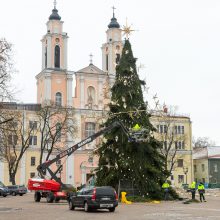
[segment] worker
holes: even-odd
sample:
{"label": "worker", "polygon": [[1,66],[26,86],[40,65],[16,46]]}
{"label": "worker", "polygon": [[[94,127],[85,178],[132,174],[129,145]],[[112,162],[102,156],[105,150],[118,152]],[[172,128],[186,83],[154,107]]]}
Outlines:
{"label": "worker", "polygon": [[190,189],[192,196],[192,200],[195,200],[196,187],[196,183],[197,182],[193,181],[190,187]]}
{"label": "worker", "polygon": [[203,183],[201,181],[198,186],[198,190],[200,197],[200,201],[201,203],[203,199],[204,202],[206,202],[204,194],[205,194],[205,188]]}
{"label": "worker", "polygon": [[133,126],[133,131],[138,131],[142,128],[138,125],[140,124],[135,124],[134,128]]}
{"label": "worker", "polygon": [[164,191],[164,199],[165,201],[168,200],[169,194],[169,190],[170,186],[168,182],[167,181],[167,180],[163,183],[162,188]]}

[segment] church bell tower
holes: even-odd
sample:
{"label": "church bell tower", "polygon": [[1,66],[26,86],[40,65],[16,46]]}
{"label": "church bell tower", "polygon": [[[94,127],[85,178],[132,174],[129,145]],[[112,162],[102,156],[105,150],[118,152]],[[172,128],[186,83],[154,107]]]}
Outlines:
{"label": "church bell tower", "polygon": [[37,102],[43,105],[51,103],[56,105],[63,106],[72,106],[72,90],[73,72],[68,71],[67,60],[67,45],[68,37],[67,33],[63,32],[63,23],[56,7],[56,1],[54,1],[54,7],[50,16],[46,24],[47,28],[47,32],[46,33],[41,40],[42,44],[42,69],[40,73],[36,76],[37,82]]}
{"label": "church bell tower", "polygon": [[102,45],[102,70],[106,72],[110,75],[115,75],[115,72],[116,66],[119,62],[121,55],[123,47],[122,36],[122,30],[120,27],[119,23],[118,23],[114,12],[115,8],[113,6],[113,16],[111,19],[111,21],[108,26],[108,30],[106,32],[107,38],[107,42]]}

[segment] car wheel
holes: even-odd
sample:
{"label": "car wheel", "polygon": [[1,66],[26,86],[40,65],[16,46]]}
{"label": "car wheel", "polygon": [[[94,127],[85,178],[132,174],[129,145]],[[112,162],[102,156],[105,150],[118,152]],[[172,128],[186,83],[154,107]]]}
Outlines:
{"label": "car wheel", "polygon": [[35,192],[34,197],[35,202],[40,202],[41,198],[41,196],[40,192]]}
{"label": "car wheel", "polygon": [[69,201],[69,210],[74,210],[75,208],[73,205],[72,201]]}
{"label": "car wheel", "polygon": [[23,194],[18,194],[21,196],[23,196]]}
{"label": "car wheel", "polygon": [[12,192],[12,195],[15,196],[16,196],[16,192]]}
{"label": "car wheel", "polygon": [[54,199],[54,196],[52,192],[48,193],[48,194],[46,198],[47,202],[49,203],[53,203]]}
{"label": "car wheel", "polygon": [[111,212],[114,212],[115,211],[115,207],[111,208],[109,208],[110,213]]}
{"label": "car wheel", "polygon": [[3,197],[6,197],[8,195],[4,194],[3,193]]}
{"label": "car wheel", "polygon": [[84,203],[84,208],[85,212],[89,212],[90,210],[90,209],[87,202]]}

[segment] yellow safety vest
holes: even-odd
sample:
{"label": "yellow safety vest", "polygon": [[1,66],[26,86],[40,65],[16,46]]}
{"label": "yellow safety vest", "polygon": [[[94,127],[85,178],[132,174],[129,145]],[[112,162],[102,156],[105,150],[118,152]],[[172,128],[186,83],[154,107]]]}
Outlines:
{"label": "yellow safety vest", "polygon": [[134,131],[136,131],[140,130],[140,127],[137,123],[133,128]]}
{"label": "yellow safety vest", "polygon": [[194,182],[193,181],[190,188],[193,189],[197,188],[196,187],[196,183]]}
{"label": "yellow safety vest", "polygon": [[164,183],[162,186],[163,189],[169,188],[170,187],[169,183]]}

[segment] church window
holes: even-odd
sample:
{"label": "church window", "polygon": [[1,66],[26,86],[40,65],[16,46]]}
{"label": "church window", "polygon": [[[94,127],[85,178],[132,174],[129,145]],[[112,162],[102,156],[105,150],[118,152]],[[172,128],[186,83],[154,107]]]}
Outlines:
{"label": "church window", "polygon": [[95,123],[91,122],[87,122],[85,125],[85,138],[86,138],[94,134],[95,132]]}
{"label": "church window", "polygon": [[45,68],[47,68],[47,47],[45,47]]}
{"label": "church window", "polygon": [[55,68],[60,68],[60,48],[57,44],[55,47]]}
{"label": "church window", "polygon": [[120,58],[120,54],[117,53],[116,56],[116,64],[119,64]]}
{"label": "church window", "polygon": [[57,140],[60,140],[61,138],[61,131],[62,127],[60,123],[57,123],[56,126],[56,132]]}
{"label": "church window", "polygon": [[61,106],[62,104],[62,95],[59,91],[58,93],[57,91],[55,99],[55,103],[57,106]]}
{"label": "church window", "polygon": [[108,53],[106,56],[106,71],[108,71]]}

